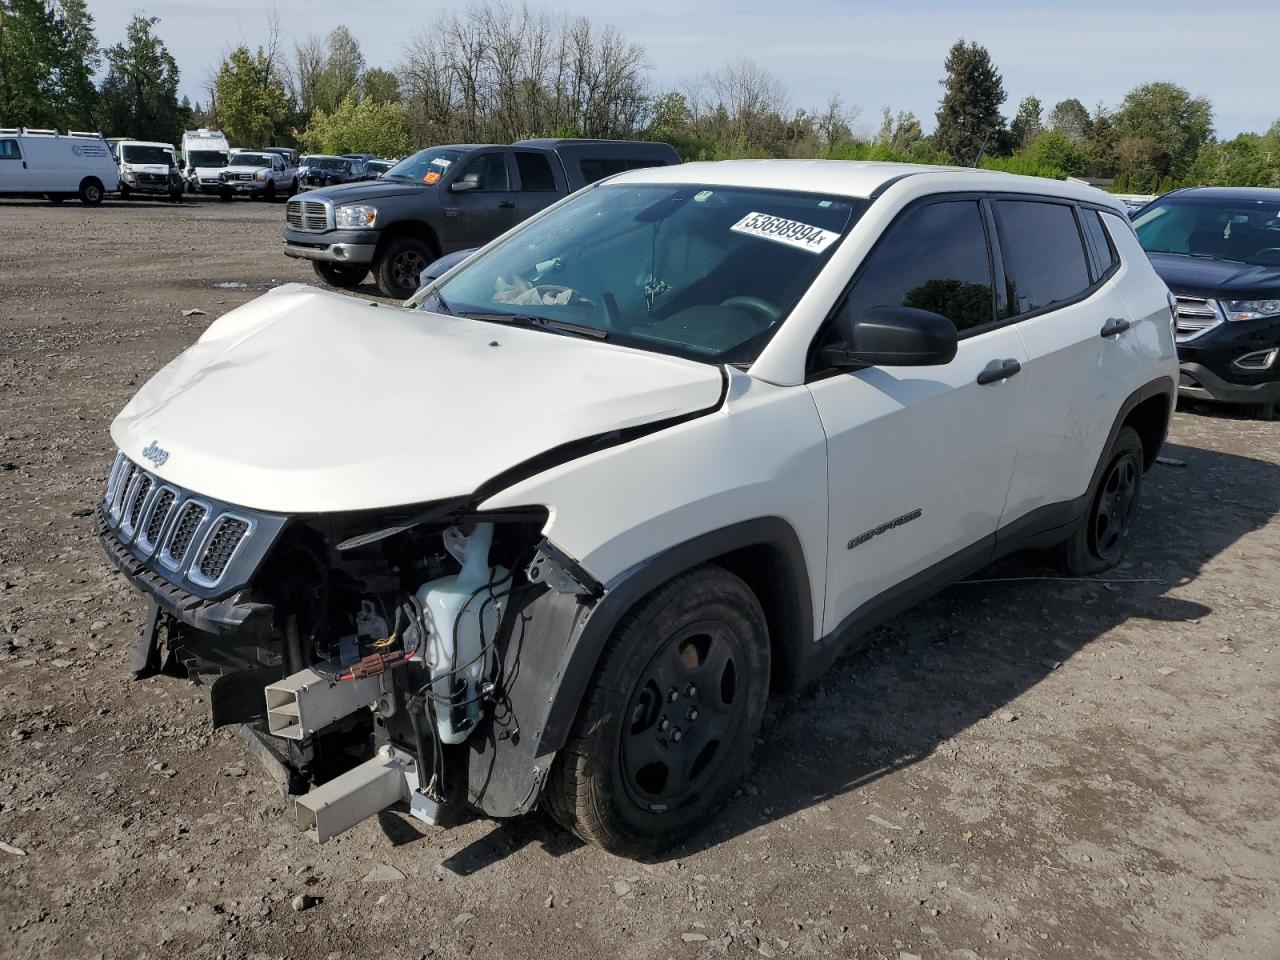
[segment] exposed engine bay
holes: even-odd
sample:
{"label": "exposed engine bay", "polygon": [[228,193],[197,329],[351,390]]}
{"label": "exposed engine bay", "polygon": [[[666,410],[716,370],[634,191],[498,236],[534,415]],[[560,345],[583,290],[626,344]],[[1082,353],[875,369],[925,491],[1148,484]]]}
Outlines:
{"label": "exposed engine bay", "polygon": [[548,763],[531,765],[527,784],[504,783],[498,745],[533,755],[511,695],[520,673],[524,632],[535,617],[532,606],[544,593],[589,602],[599,589],[579,567],[540,537],[546,511],[470,515],[454,504],[430,505],[413,515],[357,513],[286,518],[226,507],[173,488],[120,456],[98,512],[99,531],[109,556],[157,601],[136,665],[140,672],[158,669],[188,675],[209,692],[215,725],[237,724],[276,762],[285,791],[294,795],[299,823],[322,842],[391,804],[404,801],[418,818],[437,824],[473,805],[512,815],[531,807]]}

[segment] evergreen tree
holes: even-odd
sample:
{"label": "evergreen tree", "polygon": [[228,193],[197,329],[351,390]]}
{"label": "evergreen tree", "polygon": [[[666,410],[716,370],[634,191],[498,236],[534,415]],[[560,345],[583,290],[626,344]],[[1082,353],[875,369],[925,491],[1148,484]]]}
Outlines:
{"label": "evergreen tree", "polygon": [[941,82],[946,90],[936,115],[937,125],[934,135],[935,146],[949,154],[956,163],[967,165],[976,164],[982,155],[999,143],[1004,129],[1004,121],[1000,111],[1006,97],[1001,77],[995,68],[986,49],[974,42],[966,43],[962,38],[953,44],[944,63],[947,75]]}
{"label": "evergreen tree", "polygon": [[1042,118],[1042,106],[1040,100],[1034,96],[1027,96],[1020,101],[1016,115],[1012,122],[1010,131],[1014,149],[1026,149],[1043,129]]}
{"label": "evergreen tree", "polygon": [[89,129],[96,121],[97,92],[92,78],[102,63],[101,52],[94,31],[94,20],[84,0],[60,0],[56,10],[57,41],[54,74],[60,117],[58,126],[65,129]]}
{"label": "evergreen tree", "polygon": [[179,72],[176,63],[164,43],[152,30],[160,19],[135,13],[126,30],[126,39],[105,51],[108,71],[99,91],[99,117],[104,134],[175,143],[180,141],[186,119],[177,98]]}
{"label": "evergreen tree", "polygon": [[243,146],[260,146],[280,142],[288,132],[290,104],[272,54],[259,46],[253,53],[244,44],[235,49],[219,67],[214,84],[219,125],[233,143]]}
{"label": "evergreen tree", "polygon": [[54,70],[59,57],[58,27],[55,16],[42,0],[0,0],[0,126],[53,127],[58,120],[57,91]]}

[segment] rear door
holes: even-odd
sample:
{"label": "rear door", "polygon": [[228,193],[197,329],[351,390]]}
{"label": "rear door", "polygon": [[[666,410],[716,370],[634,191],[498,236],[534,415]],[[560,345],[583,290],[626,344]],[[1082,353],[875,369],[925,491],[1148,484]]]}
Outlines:
{"label": "rear door", "polygon": [[29,187],[29,175],[25,158],[19,141],[15,138],[0,138],[0,193],[17,193],[26,192]]}
{"label": "rear door", "polygon": [[1002,320],[986,213],[979,197],[935,199],[908,209],[891,225],[860,268],[843,306],[857,314],[875,306],[904,305],[940,313],[955,322],[960,339],[956,356],[948,365],[924,367],[882,366],[821,376],[809,385],[827,436],[829,501],[828,588],[823,632],[830,633],[854,614],[861,616],[918,589],[924,592],[988,557],[1009,487],[1022,424],[1025,378],[1016,374],[1026,358],[1018,333]]}
{"label": "rear door", "polygon": [[540,151],[516,149],[513,153],[519,179],[519,191],[517,205],[519,219],[523,220],[545,208],[567,193],[567,186],[557,158]]}
{"label": "rear door", "polygon": [[[1027,420],[1002,527],[1040,508],[1062,507],[1085,494],[1114,418],[1130,389],[1116,363],[1122,362],[1131,318],[1114,282],[1118,259],[1095,212],[1055,198],[991,197],[996,220],[1010,315],[1027,351]],[[1104,336],[1104,328],[1118,331]]]}
{"label": "rear door", "polygon": [[[444,211],[446,222],[443,243],[445,253],[483,245],[515,225],[518,219],[517,194],[514,189],[509,150],[488,150],[477,153],[458,167],[445,190]],[[452,187],[464,178],[475,175],[480,186],[470,190],[456,192]]]}

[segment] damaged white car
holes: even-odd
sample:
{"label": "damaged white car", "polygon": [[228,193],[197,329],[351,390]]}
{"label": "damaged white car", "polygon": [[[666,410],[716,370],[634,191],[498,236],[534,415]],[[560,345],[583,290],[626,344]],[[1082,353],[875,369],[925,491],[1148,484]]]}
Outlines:
{"label": "damaged white car", "polygon": [[1117,562],[1128,538],[1143,472],[1155,461],[1173,408],[1177,370],[1167,297],[1117,203],[1091,188],[971,170],[803,161],[740,161],[631,171],[577,193],[518,226],[396,307],[288,284],[228,314],[141,389],[111,426],[119,450],[96,521],[109,557],[154,603],[135,667],[184,672],[208,689],[216,724],[238,724],[294,797],[299,821],[322,841],[394,803],[435,824],[468,810],[505,818],[542,806],[577,835],[625,855],[661,848],[713,817],[747,767],[769,694],[804,682],[887,617],[1002,554],[1027,546],[1058,548],[1068,570],[1097,571]]}

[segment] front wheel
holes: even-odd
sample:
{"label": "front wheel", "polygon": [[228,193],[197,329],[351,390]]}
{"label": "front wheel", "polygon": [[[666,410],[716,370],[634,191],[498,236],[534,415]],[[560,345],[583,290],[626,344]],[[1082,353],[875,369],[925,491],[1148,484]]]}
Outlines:
{"label": "front wheel", "polygon": [[1119,562],[1128,543],[1132,520],[1138,504],[1143,470],[1144,452],[1140,437],[1132,427],[1123,426],[1108,453],[1101,481],[1092,499],[1088,513],[1062,548],[1062,566],[1069,575],[1078,576],[1095,574],[1107,570]]}
{"label": "front wheel", "polygon": [[671,580],[640,602],[622,621],[609,642],[564,748],[557,755],[541,798],[545,809],[562,825],[583,839],[621,856],[637,856],[665,847],[703,826],[722,806],[747,767],[763,715],[769,687],[770,653],[766,620],[756,596],[741,579],[719,566],[705,565]]}
{"label": "front wheel", "polygon": [[362,283],[369,273],[369,267],[362,265],[344,265],[318,261],[312,261],[313,270],[318,277],[327,284],[344,289],[354,289]]}
{"label": "front wheel", "polygon": [[95,206],[101,203],[103,196],[103,186],[101,182],[95,178],[86,178],[80,185],[78,193],[80,201],[87,206]]}
{"label": "front wheel", "polygon": [[411,237],[401,237],[390,241],[373,266],[377,286],[385,296],[399,300],[406,300],[418,290],[421,272],[435,259],[435,255],[425,242]]}

